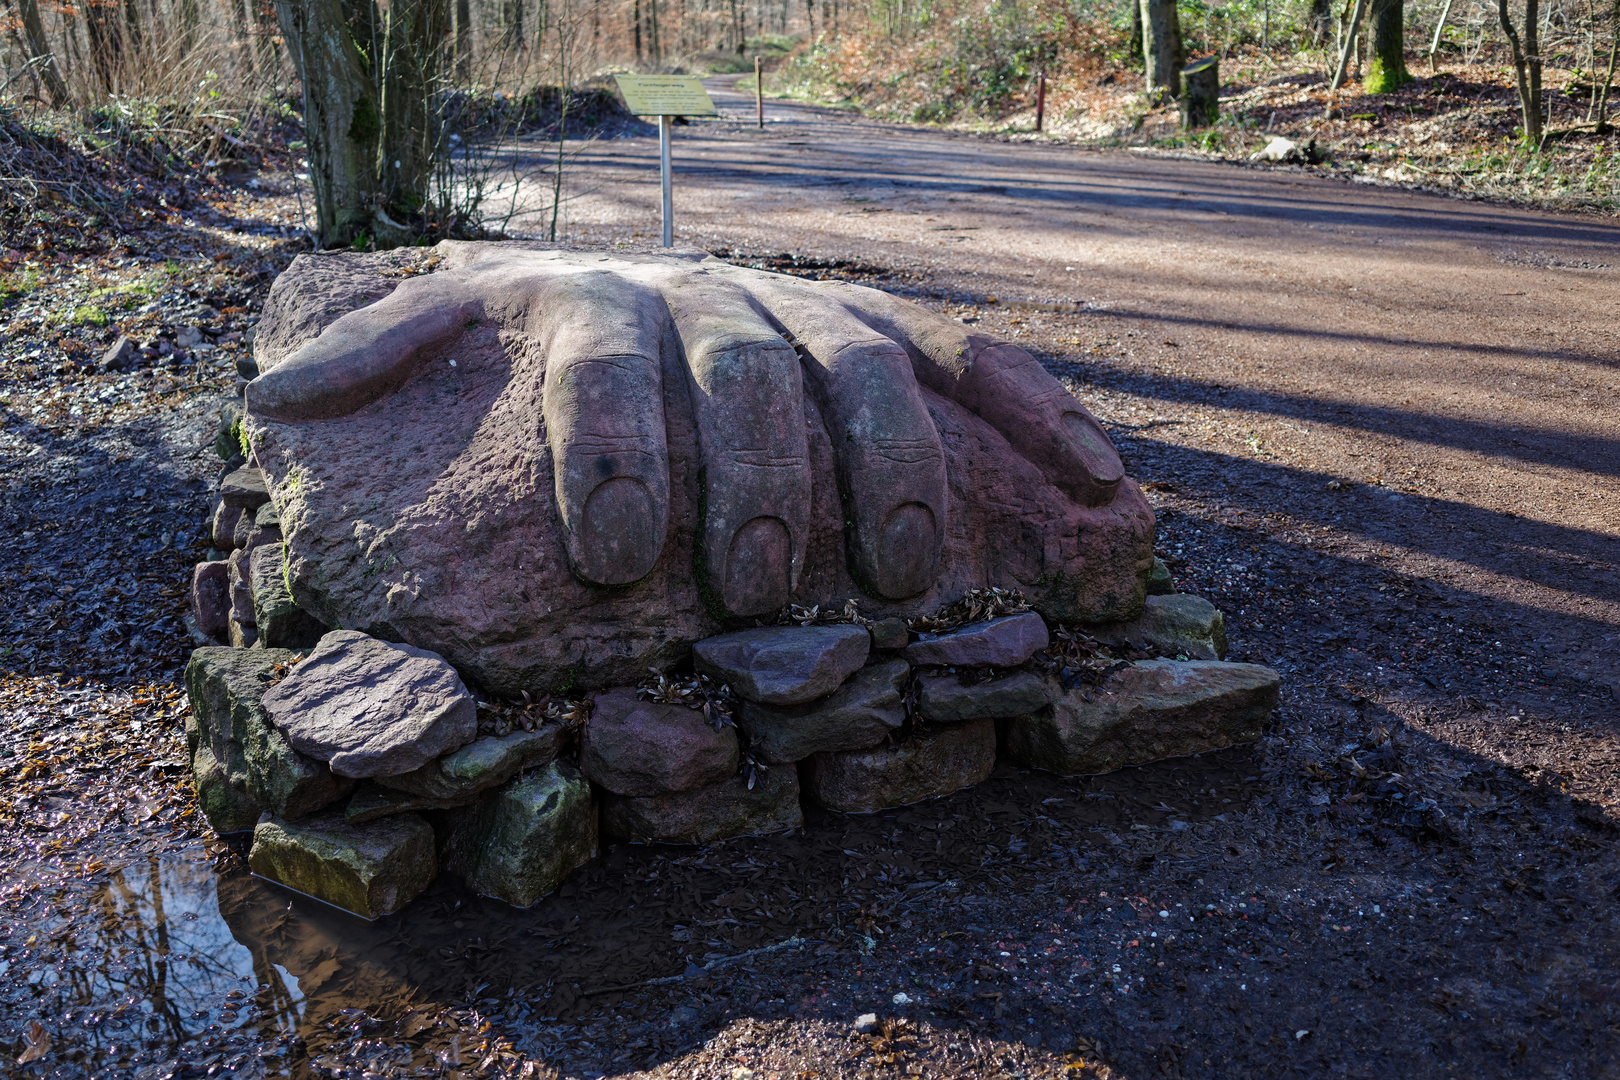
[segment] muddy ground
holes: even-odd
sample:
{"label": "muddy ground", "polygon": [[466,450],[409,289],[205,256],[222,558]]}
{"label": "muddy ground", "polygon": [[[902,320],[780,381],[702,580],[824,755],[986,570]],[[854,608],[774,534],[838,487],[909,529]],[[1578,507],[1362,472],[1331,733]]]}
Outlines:
{"label": "muddy ground", "polygon": [[[203,838],[185,803],[175,676],[185,645],[169,575],[197,556],[211,407],[233,385],[227,364],[198,364],[161,383],[59,370],[30,352],[44,318],[18,305],[68,302],[72,273],[4,309],[5,494],[3,547],[7,812],[1,820],[0,1032],[23,1075],[651,1075],[737,1079],[900,1076],[1620,1076],[1620,779],[1620,428],[1615,407],[1620,229],[1608,219],[1540,214],[1383,187],[1135,154],[1011,144],[778,105],[764,132],[726,120],[677,129],[677,238],[758,266],[876,283],[1015,339],[1043,358],[1103,420],[1160,511],[1159,547],[1181,586],[1225,609],[1235,658],[1270,663],[1285,675],[1283,705],[1260,745],[1098,777],[1061,779],[1004,767],[978,790],[865,818],[814,814],[801,832],[701,849],[615,848],[534,909],[518,913],[441,883],[403,915],[366,927],[245,877],[239,850]],[[642,243],[657,230],[655,142],[620,138],[584,149],[566,231],[578,241]],[[208,252],[280,252],[267,229],[294,212],[269,176],[253,195],[163,235]],[[869,1011],[883,1026],[858,1036],[854,1018]]]}

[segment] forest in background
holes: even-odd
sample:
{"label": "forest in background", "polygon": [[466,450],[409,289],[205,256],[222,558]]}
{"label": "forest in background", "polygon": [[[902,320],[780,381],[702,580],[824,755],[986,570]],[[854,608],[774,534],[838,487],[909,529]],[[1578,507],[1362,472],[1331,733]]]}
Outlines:
{"label": "forest in background", "polygon": [[[344,26],[377,93],[341,126],[352,139],[368,138],[358,169],[374,171],[375,217],[318,237],[321,242],[396,243],[478,233],[502,197],[501,152],[525,141],[576,137],[627,121],[611,99],[613,71],[752,71],[754,56],[765,57],[768,91],[843,105],[877,116],[1031,138],[1247,158],[1282,135],[1281,162],[1548,206],[1613,212],[1620,203],[1620,158],[1607,116],[1620,30],[1617,0],[1197,0],[1095,3],[1091,0],[284,0],[87,0],[0,0],[0,214],[13,225],[57,207],[94,213],[135,197],[127,171],[176,190],[229,177],[233,170],[310,168],[297,54],[314,36],[283,31],[321,19]],[[1150,89],[1157,10],[1179,21],[1178,63],[1215,55],[1221,64],[1221,112],[1215,124],[1187,131],[1170,95]],[[416,176],[396,184],[401,169],[397,126],[415,132]],[[565,154],[544,181],[562,201]],[[1399,39],[1395,78],[1386,72],[1392,25]],[[1527,125],[1526,68],[1538,94]],[[1044,95],[1041,131],[1035,132],[1036,96]]]}

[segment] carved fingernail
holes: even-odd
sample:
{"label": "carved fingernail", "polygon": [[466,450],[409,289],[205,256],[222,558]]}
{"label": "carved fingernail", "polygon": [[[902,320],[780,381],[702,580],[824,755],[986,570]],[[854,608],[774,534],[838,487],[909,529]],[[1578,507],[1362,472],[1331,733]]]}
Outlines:
{"label": "carved fingernail", "polygon": [[726,609],[737,615],[757,615],[775,612],[788,603],[791,593],[792,550],[790,534],[784,522],[775,517],[758,517],[747,522],[736,532],[728,548],[721,593]]}
{"label": "carved fingernail", "polygon": [[657,542],[659,523],[654,499],[644,484],[630,477],[617,477],[600,484],[587,497],[570,545],[576,571],[588,581],[608,585],[626,584],[639,580],[651,570],[659,553]]}
{"label": "carved fingernail", "polygon": [[880,528],[877,548],[877,580],[874,584],[886,599],[900,599],[916,595],[926,590],[932,582],[936,572],[935,516],[929,507],[920,503],[912,502],[900,505],[890,512]]}
{"label": "carved fingernail", "polygon": [[1062,418],[1064,427],[1090,474],[1089,479],[1098,484],[1117,484],[1124,475],[1123,464],[1111,442],[1096,421],[1080,413],[1068,412]]}

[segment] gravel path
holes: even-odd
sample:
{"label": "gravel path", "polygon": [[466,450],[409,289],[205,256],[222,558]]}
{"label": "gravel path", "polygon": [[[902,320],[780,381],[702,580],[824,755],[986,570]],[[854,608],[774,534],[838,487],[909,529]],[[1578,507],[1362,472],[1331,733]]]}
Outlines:
{"label": "gravel path", "polygon": [[[1160,549],[1181,585],[1225,609],[1235,657],[1274,664],[1286,678],[1275,728],[1260,745],[1096,778],[1062,780],[1005,767],[981,788],[917,807],[859,818],[814,814],[802,833],[703,849],[616,849],[527,912],[475,900],[443,882],[400,918],[362,928],[246,878],[237,851],[192,840],[197,823],[167,793],[175,690],[160,675],[183,641],[152,645],[151,663],[63,672],[13,659],[0,709],[42,730],[14,746],[7,783],[34,783],[5,822],[0,1035],[24,1054],[32,1021],[55,1042],[32,1075],[201,1075],[209,1066],[311,1075],[646,1075],[746,1080],[891,1076],[1610,1076],[1619,1050],[1620,468],[1615,326],[1620,230],[1615,224],[1202,162],[970,138],[774,102],[766,131],[724,119],[676,129],[678,239],[766,267],[877,283],[1018,340],[1043,358],[1105,422],[1160,511]],[[621,138],[584,148],[567,212],[569,239],[643,244],[656,233],[656,142]],[[34,554],[8,556],[9,581],[59,589],[38,541],[72,533],[104,558],[121,549],[113,500],[61,498],[42,468],[7,483],[6,520],[36,532]],[[174,515],[207,473],[180,445],[208,434],[202,379],[174,420],[140,409]],[[96,771],[100,726],[144,716],[141,802]],[[160,922],[187,944],[156,981],[136,963]],[[45,649],[51,623],[40,606],[15,613],[9,644]],[[105,816],[57,847],[45,841],[93,798]],[[109,1036],[107,1025],[150,1006],[165,1032]],[[149,593],[153,635],[173,632],[174,601]],[[752,106],[718,79],[715,96],[729,114]],[[3,447],[8,472],[33,451],[15,436]],[[174,557],[154,539],[141,568]]]}

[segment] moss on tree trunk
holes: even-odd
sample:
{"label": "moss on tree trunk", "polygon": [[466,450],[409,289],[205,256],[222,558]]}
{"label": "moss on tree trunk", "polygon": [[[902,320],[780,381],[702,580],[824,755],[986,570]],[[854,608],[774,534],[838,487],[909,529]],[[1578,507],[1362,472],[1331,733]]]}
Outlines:
{"label": "moss on tree trunk", "polygon": [[1372,53],[1363,85],[1366,93],[1383,94],[1392,92],[1413,79],[1404,65],[1404,0],[1372,0],[1369,20],[1372,25]]}

